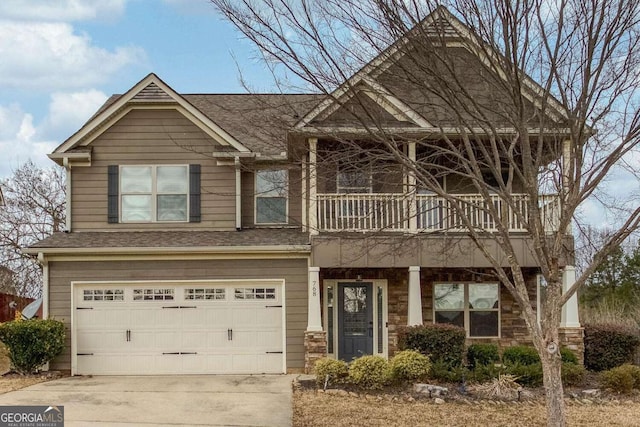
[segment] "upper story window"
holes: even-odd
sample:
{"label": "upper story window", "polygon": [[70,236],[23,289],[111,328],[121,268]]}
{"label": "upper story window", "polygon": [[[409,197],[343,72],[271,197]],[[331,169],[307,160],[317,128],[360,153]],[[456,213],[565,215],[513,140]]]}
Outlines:
{"label": "upper story window", "polygon": [[120,166],[121,222],[188,222],[189,171],[188,166],[182,165],[180,166]]}
{"label": "upper story window", "polygon": [[337,174],[337,193],[343,194],[348,193],[372,193],[372,183],[371,168],[364,166],[359,168],[339,166]]}
{"label": "upper story window", "polygon": [[256,214],[256,224],[282,224],[287,223],[288,185],[288,170],[262,170],[256,172],[256,194],[255,198]]}

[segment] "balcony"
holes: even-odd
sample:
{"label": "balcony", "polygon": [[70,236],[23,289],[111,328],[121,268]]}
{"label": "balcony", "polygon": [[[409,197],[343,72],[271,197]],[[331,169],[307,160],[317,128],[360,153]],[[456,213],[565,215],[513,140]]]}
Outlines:
{"label": "balcony", "polygon": [[[459,203],[474,228],[491,232],[497,230],[496,222],[487,209],[491,202],[500,216],[498,220],[507,222],[510,232],[526,232],[525,222],[529,216],[528,196],[524,194],[513,194],[514,206],[510,206],[498,196],[492,196],[491,201],[487,203],[479,194],[464,194],[456,195],[456,200],[452,202],[438,196],[425,194],[415,195],[415,199],[408,194],[382,193],[369,194],[316,194],[317,220],[317,229],[321,232],[359,232],[366,231],[419,232],[454,232],[461,233],[467,230],[459,211],[454,208],[452,203]],[[557,233],[559,226],[560,200],[557,195],[541,196],[539,204],[546,233]]]}

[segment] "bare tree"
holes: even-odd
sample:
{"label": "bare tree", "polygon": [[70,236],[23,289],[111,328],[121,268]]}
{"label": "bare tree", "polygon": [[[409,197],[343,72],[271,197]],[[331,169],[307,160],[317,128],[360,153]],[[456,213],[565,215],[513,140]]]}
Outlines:
{"label": "bare tree", "polygon": [[65,223],[65,204],[66,198],[64,169],[58,167],[42,169],[29,161],[14,171],[13,175],[2,183],[5,205],[0,208],[0,265],[12,272],[4,290],[21,296],[38,297],[42,295],[42,274],[41,267],[36,259],[24,253],[23,249],[49,236],[55,232],[64,231]]}
{"label": "bare tree", "polygon": [[[640,116],[638,101],[640,46],[637,42],[640,13],[639,2],[583,0],[523,0],[519,1],[431,0],[211,0],[218,10],[255,44],[276,76],[279,70],[295,77],[298,87],[323,93],[354,111],[352,129],[315,129],[337,139],[362,156],[395,160],[415,177],[415,185],[440,196],[492,266],[502,285],[514,296],[542,362],[549,425],[566,425],[558,346],[562,306],[571,298],[603,260],[640,225],[640,205],[636,193],[617,200],[606,188],[607,179],[621,174],[637,189],[638,167],[631,156],[638,151]],[[613,230],[591,256],[571,288],[562,290],[562,265],[574,255],[567,252],[567,230],[580,230],[579,206],[587,200],[596,200],[617,219]],[[516,220],[526,233],[547,285],[540,324],[536,319],[509,229]],[[388,99],[389,92],[427,123],[414,133],[386,127],[384,117],[371,107],[370,98]],[[443,186],[441,176],[454,176],[467,183],[479,196],[479,200],[464,200]],[[482,210],[491,226],[482,227],[469,216],[469,203]],[[507,269],[486,246],[487,238],[497,243],[509,265]],[[558,194],[560,203],[550,206],[544,194],[551,191]],[[547,219],[552,209],[556,234],[549,234]],[[415,143],[418,155],[410,155],[406,144]],[[515,191],[526,194],[525,202],[512,196]],[[368,147],[357,141],[368,140]]]}

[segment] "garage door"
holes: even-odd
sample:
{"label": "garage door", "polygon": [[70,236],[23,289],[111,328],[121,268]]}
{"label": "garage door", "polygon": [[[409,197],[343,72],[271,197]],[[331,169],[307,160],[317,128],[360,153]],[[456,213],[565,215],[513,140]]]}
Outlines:
{"label": "garage door", "polygon": [[87,375],[220,374],[284,373],[283,296],[282,282],[253,282],[226,283],[208,282],[161,284],[138,283],[118,284],[83,284],[74,286],[74,310],[73,327],[75,338],[75,374]]}

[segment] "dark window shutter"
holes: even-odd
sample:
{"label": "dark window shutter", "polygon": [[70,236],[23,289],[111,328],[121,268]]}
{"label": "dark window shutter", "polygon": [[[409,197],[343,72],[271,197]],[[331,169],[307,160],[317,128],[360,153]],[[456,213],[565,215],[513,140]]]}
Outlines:
{"label": "dark window shutter", "polygon": [[119,169],[118,165],[109,165],[108,168],[108,223],[119,223],[119,210],[118,206],[119,196]]}
{"label": "dark window shutter", "polygon": [[190,164],[189,169],[189,222],[201,222],[201,166],[198,164]]}

